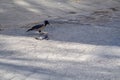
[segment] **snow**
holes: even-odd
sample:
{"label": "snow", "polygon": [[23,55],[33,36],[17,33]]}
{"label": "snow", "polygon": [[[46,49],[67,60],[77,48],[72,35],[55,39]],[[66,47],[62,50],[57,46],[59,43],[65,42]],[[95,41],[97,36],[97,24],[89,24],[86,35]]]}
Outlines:
{"label": "snow", "polygon": [[[119,28],[120,22],[120,14],[119,1],[115,0],[85,0],[36,0],[12,0],[11,2],[7,0],[1,0],[0,3],[0,42],[0,80],[120,80],[120,26]],[[48,32],[49,40],[36,40],[35,38],[39,36],[39,32],[26,32],[27,29],[32,26],[41,22],[46,19],[50,20],[51,25],[46,27],[45,32]],[[115,7],[116,11],[110,9]]]}

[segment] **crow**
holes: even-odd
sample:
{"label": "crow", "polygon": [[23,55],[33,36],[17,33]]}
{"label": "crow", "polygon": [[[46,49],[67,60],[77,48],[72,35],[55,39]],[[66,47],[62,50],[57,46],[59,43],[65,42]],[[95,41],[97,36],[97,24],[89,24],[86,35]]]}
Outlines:
{"label": "crow", "polygon": [[47,19],[46,21],[45,19],[44,24],[39,24],[34,26],[26,31],[27,32],[34,30],[40,31],[39,32],[40,34],[42,30],[49,24],[50,24]]}

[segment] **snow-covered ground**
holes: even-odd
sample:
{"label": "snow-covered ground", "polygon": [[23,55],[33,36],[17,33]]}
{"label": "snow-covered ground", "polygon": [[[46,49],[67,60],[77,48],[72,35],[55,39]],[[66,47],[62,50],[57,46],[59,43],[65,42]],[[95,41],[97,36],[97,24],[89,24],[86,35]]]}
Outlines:
{"label": "snow-covered ground", "polygon": [[[120,1],[114,0],[10,0],[12,1],[6,0],[0,0],[0,80],[120,80],[120,25]],[[39,34],[35,32],[26,32],[27,29],[33,25],[43,21],[43,20],[47,19],[50,21],[51,25],[44,30],[47,31],[49,35],[50,40],[37,40],[34,38],[39,36]]]}

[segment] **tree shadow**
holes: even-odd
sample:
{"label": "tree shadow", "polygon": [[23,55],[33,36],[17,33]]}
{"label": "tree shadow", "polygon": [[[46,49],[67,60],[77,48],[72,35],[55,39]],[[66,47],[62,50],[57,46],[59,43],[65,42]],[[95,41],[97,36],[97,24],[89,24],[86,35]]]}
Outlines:
{"label": "tree shadow", "polygon": [[[91,62],[88,63],[87,61],[83,62],[77,62],[73,60],[72,61],[60,60],[41,59],[39,58],[34,59],[32,58],[17,58],[17,56],[12,57],[11,55],[10,57],[6,57],[2,58],[1,56],[0,67],[1,68],[0,72],[3,71],[5,72],[3,73],[7,75],[2,76],[1,79],[6,79],[6,76],[10,74],[11,76],[7,77],[8,80],[12,75],[13,76],[12,79],[16,78],[21,79],[22,77],[26,77],[23,79],[33,79],[40,80],[38,79],[49,80],[49,79],[56,80],[58,77],[58,80],[73,80],[78,79],[78,80],[82,78],[83,79],[90,79],[95,80],[97,78],[102,79],[100,78],[104,77],[104,79],[116,79],[116,77],[114,77],[119,75],[116,75],[117,71],[116,66],[117,66],[116,64],[114,65],[115,67],[110,67],[102,66],[102,64],[98,62],[99,63],[94,64]],[[47,65],[49,66],[42,66],[42,64]],[[30,65],[33,64],[34,62],[34,65]],[[7,51],[8,53],[10,52],[8,51]],[[104,56],[99,56],[102,57]],[[54,67],[49,67],[52,66]],[[38,65],[39,63],[39,67]],[[28,64],[25,64],[26,63]]]}
{"label": "tree shadow", "polygon": [[[120,46],[120,34],[119,36],[120,32],[119,29],[115,28],[111,28],[98,26],[85,25],[73,24],[69,24],[65,23],[61,24],[51,22],[53,27],[47,26],[45,30],[45,32],[46,32],[50,33],[48,35],[50,39],[51,40],[55,41],[68,42],[78,43],[87,44],[97,45],[112,46]],[[11,36],[18,36],[22,37],[22,36],[27,38],[28,37],[33,37],[31,38],[38,37],[39,37],[39,33],[33,32],[35,31],[30,32],[26,32],[27,30],[27,28],[10,28],[12,29],[7,29],[3,31],[0,32],[2,36],[6,35]]]}
{"label": "tree shadow", "polygon": [[[62,24],[58,25],[54,25],[56,28],[51,31],[50,30],[51,35],[51,39],[53,40],[60,41],[70,42],[81,43],[86,44],[101,45],[116,46],[120,46],[120,36],[119,38],[120,31],[118,29],[114,28],[109,28],[97,26],[84,25],[74,24],[65,24],[61,25]],[[57,34],[58,33],[60,34]]]}

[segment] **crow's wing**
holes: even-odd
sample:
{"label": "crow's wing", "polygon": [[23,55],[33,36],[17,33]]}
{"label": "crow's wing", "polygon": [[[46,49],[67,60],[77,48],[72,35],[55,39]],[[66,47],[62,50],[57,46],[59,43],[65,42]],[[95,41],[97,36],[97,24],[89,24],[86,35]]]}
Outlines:
{"label": "crow's wing", "polygon": [[27,32],[31,31],[32,30],[36,30],[44,26],[43,24],[38,24],[40,25],[36,25],[26,31]]}
{"label": "crow's wing", "polygon": [[38,24],[40,25],[36,25],[31,28],[33,30],[38,29],[44,26],[43,24]]}

